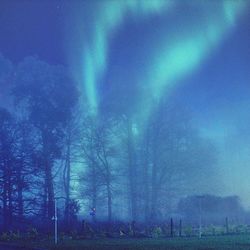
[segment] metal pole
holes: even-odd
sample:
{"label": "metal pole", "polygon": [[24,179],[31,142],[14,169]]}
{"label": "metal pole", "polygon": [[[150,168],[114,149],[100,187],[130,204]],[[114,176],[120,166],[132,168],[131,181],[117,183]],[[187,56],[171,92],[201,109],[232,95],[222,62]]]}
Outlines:
{"label": "metal pole", "polygon": [[201,197],[199,197],[199,214],[200,212],[199,221],[199,238],[201,238],[202,234],[202,222],[201,207]]}
{"label": "metal pole", "polygon": [[55,224],[55,244],[59,243],[58,242],[58,235],[57,220],[57,209],[56,198],[54,202],[55,206],[54,218]]}

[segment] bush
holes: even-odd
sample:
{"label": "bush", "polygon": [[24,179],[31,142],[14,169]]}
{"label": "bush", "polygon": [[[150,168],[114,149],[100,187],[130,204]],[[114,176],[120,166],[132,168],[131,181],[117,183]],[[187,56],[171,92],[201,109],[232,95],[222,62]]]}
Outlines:
{"label": "bush", "polygon": [[27,237],[30,239],[34,240],[37,239],[38,235],[38,232],[36,228],[32,228],[28,229],[27,233]]}
{"label": "bush", "polygon": [[185,236],[192,236],[193,232],[193,230],[191,226],[186,226],[183,231],[184,231]]}
{"label": "bush", "polygon": [[154,238],[158,238],[162,236],[162,230],[160,226],[156,226],[158,227],[153,228],[152,233],[152,237]]}
{"label": "bush", "polygon": [[0,238],[2,242],[3,241],[9,241],[10,239],[9,234],[7,232],[3,232]]}

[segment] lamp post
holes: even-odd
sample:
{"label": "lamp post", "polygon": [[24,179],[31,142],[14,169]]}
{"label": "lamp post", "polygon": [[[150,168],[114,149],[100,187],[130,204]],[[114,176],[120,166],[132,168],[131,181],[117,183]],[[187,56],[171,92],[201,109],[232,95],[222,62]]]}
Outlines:
{"label": "lamp post", "polygon": [[54,232],[55,240],[54,238],[55,242],[55,245],[57,245],[58,241],[58,225],[57,210],[57,206],[56,199],[55,197],[54,204],[54,209],[55,207],[54,213],[54,217],[52,217],[52,220],[54,220]]}
{"label": "lamp post", "polygon": [[53,215],[52,219],[54,222],[54,236],[55,238],[54,241],[56,245],[58,242],[58,224],[57,209],[57,201],[60,199],[64,199],[65,201],[65,197],[62,197],[58,196],[54,198],[54,217]]}

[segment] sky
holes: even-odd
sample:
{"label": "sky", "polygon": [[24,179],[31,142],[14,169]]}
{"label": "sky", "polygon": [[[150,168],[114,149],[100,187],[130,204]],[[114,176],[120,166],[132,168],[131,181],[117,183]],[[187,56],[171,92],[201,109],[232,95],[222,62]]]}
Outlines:
{"label": "sky", "polygon": [[[172,98],[186,107],[191,111],[194,125],[199,129],[202,135],[214,141],[219,151],[218,174],[221,183],[217,184],[217,194],[226,195],[238,194],[246,206],[250,207],[250,185],[249,181],[250,171],[250,28],[250,0],[206,0],[202,1],[146,0],[122,0],[118,1],[108,0],[79,1],[49,0],[0,0],[0,53],[16,64],[26,56],[35,55],[52,64],[63,64],[70,68],[75,79],[86,94],[87,101],[97,115],[103,93],[114,84],[125,85],[129,82],[140,87],[135,106],[135,112],[141,115],[141,119],[146,122],[153,110],[153,103],[143,101],[151,94],[153,102],[166,98]],[[212,188],[207,180],[207,192]]]}

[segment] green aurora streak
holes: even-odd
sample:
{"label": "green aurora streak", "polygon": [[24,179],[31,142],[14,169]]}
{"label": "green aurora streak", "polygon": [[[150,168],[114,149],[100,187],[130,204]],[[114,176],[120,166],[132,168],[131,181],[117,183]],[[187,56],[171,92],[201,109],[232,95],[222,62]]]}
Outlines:
{"label": "green aurora streak", "polygon": [[108,43],[116,29],[124,22],[127,14],[132,14],[137,17],[141,17],[154,14],[159,13],[171,6],[171,2],[166,0],[139,1],[135,0],[126,0],[122,1],[112,0],[100,2],[98,6],[97,6],[95,18],[93,26],[93,36],[91,40],[90,45],[86,45],[84,49],[84,54],[83,65],[82,67],[84,71],[83,76],[83,81],[85,86],[85,90],[87,95],[88,103],[91,108],[96,111],[98,110],[98,98],[96,89],[98,81],[101,77],[106,67],[107,63]]}
{"label": "green aurora streak", "polygon": [[[187,31],[183,30],[184,33],[174,34],[172,39],[163,34],[161,44],[157,46],[157,50],[152,59],[151,58],[150,69],[146,71],[144,78],[142,82],[149,86],[139,99],[148,101],[142,103],[138,103],[138,107],[137,111],[140,116],[140,122],[145,123],[153,109],[163,95],[170,93],[170,90],[183,78],[199,68],[206,58],[207,58],[226,36],[226,34],[235,26],[237,17],[243,12],[247,4],[242,1],[237,1],[225,0],[211,6],[212,8],[206,8],[210,5],[205,1],[201,4],[203,15],[197,22],[189,24]],[[152,93],[152,97],[148,98],[149,93]],[[190,4],[197,4],[197,0]]]}
{"label": "green aurora streak", "polygon": [[[242,1],[226,0],[217,1],[213,4],[206,1],[199,1],[195,0],[184,3],[186,4],[199,6],[201,13],[195,23],[190,23],[184,24],[185,28],[181,33],[178,31],[169,38],[169,34],[162,34],[157,45],[153,44],[151,53],[152,57],[149,64],[145,70],[146,74],[140,79],[147,87],[140,97],[138,97],[138,106],[136,111],[144,122],[150,114],[156,101],[161,99],[162,95],[178,83],[182,78],[191,73],[200,66],[203,61],[208,57],[210,52],[216,47],[225,36],[228,31],[233,28],[237,18],[244,10],[246,6],[246,2]],[[81,82],[84,83],[88,104],[97,114],[98,110],[98,83],[103,75],[108,64],[108,60],[107,56],[110,42],[116,30],[122,26],[129,14],[137,18],[141,18],[156,15],[167,15],[167,12],[182,3],[178,1],[166,0],[126,0],[120,1],[114,0],[98,1],[92,18],[91,33],[90,37],[82,41],[83,47],[82,61],[82,71]],[[151,101],[148,97],[149,93],[152,93]]]}

